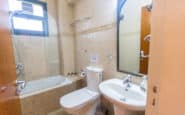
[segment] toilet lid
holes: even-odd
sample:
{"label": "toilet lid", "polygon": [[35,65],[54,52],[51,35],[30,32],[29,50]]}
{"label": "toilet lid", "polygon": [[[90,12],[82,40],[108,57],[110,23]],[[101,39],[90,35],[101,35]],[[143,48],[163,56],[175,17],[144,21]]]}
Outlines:
{"label": "toilet lid", "polygon": [[99,95],[99,93],[92,91],[88,90],[90,89],[85,88],[78,90],[70,93],[62,97],[61,96],[60,103],[64,108],[70,108],[68,109],[72,108],[79,107],[91,101],[94,101]]}
{"label": "toilet lid", "polygon": [[90,66],[86,67],[87,70],[94,72],[98,72],[99,73],[103,72],[103,69],[98,67]]}

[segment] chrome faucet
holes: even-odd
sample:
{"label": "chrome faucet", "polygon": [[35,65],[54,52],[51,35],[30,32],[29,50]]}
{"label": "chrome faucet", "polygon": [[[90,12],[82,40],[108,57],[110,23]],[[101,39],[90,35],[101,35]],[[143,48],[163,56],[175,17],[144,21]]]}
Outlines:
{"label": "chrome faucet", "polygon": [[18,76],[23,72],[24,68],[24,64],[20,63],[17,63],[16,66],[16,73]]}
{"label": "chrome faucet", "polygon": [[24,80],[16,80],[16,83],[15,84],[17,88],[16,89],[16,94],[19,95],[22,90],[26,87],[26,81]]}
{"label": "chrome faucet", "polygon": [[143,81],[140,83],[140,89],[145,92],[147,91],[147,84],[148,78],[145,74],[143,77]]}
{"label": "chrome faucet", "polygon": [[131,87],[132,80],[132,76],[129,74],[125,77],[127,78],[124,78],[123,83],[123,85],[127,85],[126,86],[125,90],[129,90],[127,89]]}
{"label": "chrome faucet", "polygon": [[132,81],[132,76],[128,74],[126,77],[125,79],[124,77],[123,84],[131,83]]}

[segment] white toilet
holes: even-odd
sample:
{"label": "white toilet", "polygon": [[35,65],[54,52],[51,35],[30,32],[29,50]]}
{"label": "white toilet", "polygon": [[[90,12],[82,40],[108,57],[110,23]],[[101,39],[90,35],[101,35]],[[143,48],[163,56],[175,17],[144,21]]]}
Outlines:
{"label": "white toilet", "polygon": [[102,80],[102,74],[103,70],[102,68],[92,67],[94,66],[90,66],[86,68],[87,70],[87,87],[79,90],[77,90],[62,97],[61,96],[60,102],[61,106],[65,109],[64,110],[70,114],[75,115],[95,115],[97,105],[99,104],[100,96],[98,89],[98,87]]}

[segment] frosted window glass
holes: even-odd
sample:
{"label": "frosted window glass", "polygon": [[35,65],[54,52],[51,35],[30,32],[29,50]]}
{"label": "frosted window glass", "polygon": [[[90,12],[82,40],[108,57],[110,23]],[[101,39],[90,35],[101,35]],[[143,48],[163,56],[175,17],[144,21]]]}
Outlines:
{"label": "frosted window glass", "polygon": [[43,16],[44,12],[42,6],[38,5],[35,5],[34,3],[33,8],[33,15],[38,16],[39,16],[43,17],[44,15]]}
{"label": "frosted window glass", "polygon": [[[13,0],[9,0],[9,10],[12,11],[22,11],[23,10],[22,7],[22,1]],[[42,6],[43,5],[39,5],[32,3],[33,7],[33,13],[31,15],[37,16],[44,17],[44,10]]]}
{"label": "frosted window glass", "polygon": [[21,1],[13,0],[8,0],[9,2],[9,10],[12,11],[22,11],[22,2]]}
{"label": "frosted window glass", "polygon": [[43,26],[42,21],[29,19],[17,17],[13,17],[13,25],[15,29],[25,30],[36,31],[43,31]]}

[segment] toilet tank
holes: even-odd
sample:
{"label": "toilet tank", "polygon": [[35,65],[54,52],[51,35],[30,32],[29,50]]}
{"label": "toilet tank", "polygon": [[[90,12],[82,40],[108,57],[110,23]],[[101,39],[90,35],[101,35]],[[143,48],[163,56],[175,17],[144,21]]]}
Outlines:
{"label": "toilet tank", "polygon": [[87,88],[90,90],[98,92],[98,87],[99,85],[102,81],[102,77],[103,69],[101,68],[90,66],[86,68],[87,72]]}

